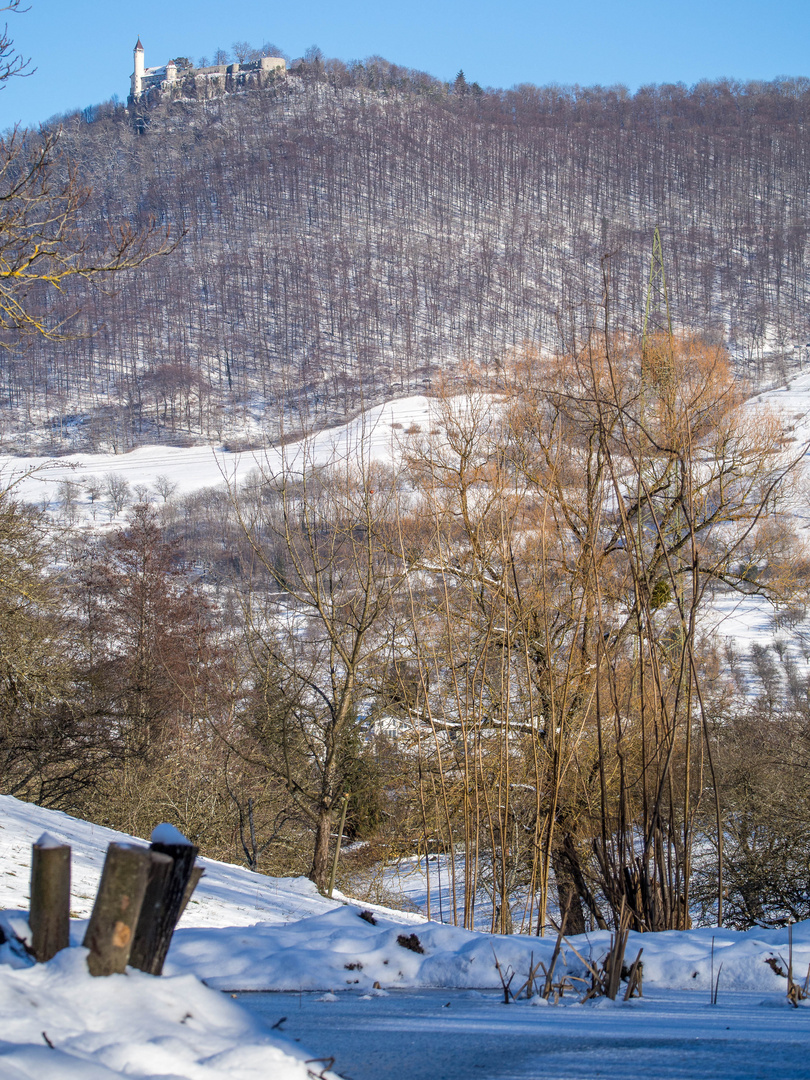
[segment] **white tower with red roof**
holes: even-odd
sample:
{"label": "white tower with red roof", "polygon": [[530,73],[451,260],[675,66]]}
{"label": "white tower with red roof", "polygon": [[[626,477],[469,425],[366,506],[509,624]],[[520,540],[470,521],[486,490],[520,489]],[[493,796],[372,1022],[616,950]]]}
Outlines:
{"label": "white tower with red roof", "polygon": [[142,89],[142,81],[145,73],[144,52],[145,51],[139,37],[134,50],[134,71],[131,77],[131,95],[133,99],[137,100],[140,96]]}

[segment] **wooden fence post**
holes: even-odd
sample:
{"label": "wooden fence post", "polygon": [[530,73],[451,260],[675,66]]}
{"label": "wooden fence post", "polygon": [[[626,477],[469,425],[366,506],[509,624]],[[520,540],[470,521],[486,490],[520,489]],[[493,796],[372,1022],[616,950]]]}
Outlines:
{"label": "wooden fence post", "polygon": [[147,886],[151,862],[149,849],[127,843],[110,843],[93,909],[83,943],[90,951],[88,958],[88,970],[95,976],[123,973],[129,960],[133,936],[140,914]]}
{"label": "wooden fence post", "polygon": [[205,871],[203,867],[195,865],[192,870],[184,893],[178,917],[178,923],[182,916],[199,882]]}
{"label": "wooden fence post", "polygon": [[170,856],[150,849],[150,860],[149,877],[145,895],[140,914],[134,934],[129,960],[130,966],[145,971],[150,971],[150,964],[155,951],[155,945],[167,888],[175,862]]}
{"label": "wooden fence post", "polygon": [[36,960],[40,962],[49,961],[58,951],[69,946],[70,877],[71,867],[71,846],[59,842],[45,832],[33,846],[32,853],[29,924],[32,932],[32,950]]}
{"label": "wooden fence post", "polygon": [[[150,851],[170,856],[173,862],[162,892],[162,901],[156,916],[143,931],[143,947],[139,946],[139,968],[154,975],[160,975],[170,946],[173,933],[179,919],[187,889],[193,870],[198,848],[190,843],[175,828],[164,824],[154,830]],[[141,929],[139,925],[137,935],[141,939]]]}

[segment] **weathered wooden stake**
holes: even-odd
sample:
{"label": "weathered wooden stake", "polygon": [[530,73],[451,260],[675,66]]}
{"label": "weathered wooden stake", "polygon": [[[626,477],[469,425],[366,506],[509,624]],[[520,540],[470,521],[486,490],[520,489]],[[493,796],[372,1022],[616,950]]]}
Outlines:
{"label": "weathered wooden stake", "polygon": [[166,892],[175,862],[170,856],[150,849],[149,878],[143,903],[133,938],[129,961],[130,966],[146,971],[150,970],[149,965],[155,952],[156,942]]}
{"label": "weathered wooden stake", "polygon": [[192,870],[184,893],[178,918],[178,923],[181,918],[200,880],[204,873],[204,867],[195,865]]}
{"label": "weathered wooden stake", "polygon": [[88,966],[91,975],[98,976],[123,973],[129,960],[133,936],[140,914],[148,882],[151,861],[149,849],[127,843],[110,843],[96,899],[84,940],[84,946],[89,949]]}
{"label": "weathered wooden stake", "polygon": [[187,887],[193,870],[198,848],[190,843],[168,843],[152,842],[151,851],[171,856],[173,863],[164,889],[161,907],[153,926],[149,932],[149,948],[141,954],[139,966],[143,970],[155,975],[160,975],[170,946],[173,933],[180,916]]}
{"label": "weathered wooden stake", "polygon": [[70,877],[71,865],[71,849],[69,845],[60,843],[45,832],[33,846],[32,853],[29,924],[32,932],[32,950],[37,962],[49,961],[58,951],[69,946]]}
{"label": "weathered wooden stake", "polygon": [[642,986],[642,976],[641,957],[643,952],[643,948],[639,950],[636,958],[631,967],[628,978],[626,990],[623,1001],[629,1001],[637,990],[637,997],[643,997]]}

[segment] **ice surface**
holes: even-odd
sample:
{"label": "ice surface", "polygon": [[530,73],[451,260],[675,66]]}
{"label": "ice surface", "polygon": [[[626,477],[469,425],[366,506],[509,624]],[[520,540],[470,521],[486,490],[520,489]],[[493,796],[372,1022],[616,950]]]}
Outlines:
{"label": "ice surface", "polygon": [[502,1077],[511,1080],[595,1080],[608,1077],[659,1080],[806,1080],[808,1075],[806,1042],[810,1010],[788,1008],[783,996],[735,992],[723,995],[722,980],[718,1004],[710,1007],[707,995],[674,991],[650,991],[629,1003],[601,1001],[580,1006],[573,996],[554,1006],[536,997],[503,1007],[503,993],[437,990],[398,991],[381,1000],[351,991],[338,995],[248,994],[238,1000],[271,1025],[286,1016],[283,1031],[309,1047],[313,1056],[335,1056],[334,1070],[355,1080],[378,1080],[382,1077],[422,1080]]}

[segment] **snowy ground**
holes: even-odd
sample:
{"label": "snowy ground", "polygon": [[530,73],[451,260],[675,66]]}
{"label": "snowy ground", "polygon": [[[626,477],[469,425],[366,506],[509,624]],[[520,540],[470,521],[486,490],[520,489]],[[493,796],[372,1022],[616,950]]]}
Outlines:
{"label": "snowy ground", "polygon": [[118,1076],[160,1078],[164,1080],[266,1080],[308,1080],[307,1054],[290,1041],[271,1034],[266,1025],[225,996],[208,989],[194,977],[156,978],[136,972],[94,980],[87,972],[84,949],[74,948],[62,951],[50,963],[19,970],[0,966],[0,1076],[5,1080],[105,1080]]}
{"label": "snowy ground", "polygon": [[[102,479],[111,473],[127,481],[131,486],[142,485],[149,488],[158,502],[154,486],[158,476],[166,477],[180,495],[245,479],[253,470],[260,468],[271,472],[280,468],[282,462],[325,463],[355,452],[361,444],[367,460],[393,460],[403,439],[418,428],[427,432],[432,426],[436,402],[422,395],[389,402],[371,409],[349,424],[317,433],[302,443],[261,451],[238,453],[224,451],[218,447],[173,448],[164,446],[143,447],[124,454],[78,454],[57,458],[0,456],[0,488],[15,482],[15,496],[32,503],[56,508],[60,481],[68,479],[80,484],[91,477]],[[79,495],[78,508],[80,519],[92,520],[92,506],[86,489]],[[108,515],[106,504],[99,508],[97,503],[98,520],[103,522]]]}
{"label": "snowy ground", "polygon": [[[321,1072],[327,1062],[301,1064],[302,1060],[338,1057],[337,1069],[359,1080],[387,1074],[410,1077],[585,1077],[643,1071],[655,1076],[805,1077],[810,1008],[787,1006],[786,981],[769,962],[787,968],[787,930],[734,931],[705,929],[630,937],[629,956],[643,948],[645,998],[626,1003],[539,1005],[536,999],[503,1007],[495,961],[517,972],[513,988],[524,983],[531,964],[550,960],[553,940],[526,936],[501,937],[464,930],[377,907],[321,898],[306,881],[264,878],[237,867],[206,861],[206,875],[178,930],[161,980],[135,972],[106,979],[89,978],[80,943],[107,842],[123,835],[3,796],[0,800],[1,906],[27,911],[31,842],[46,830],[73,848],[73,946],[46,965],[24,966],[8,945],[0,946],[0,1076],[5,1080],[88,1080],[119,1075],[167,1080],[251,1080],[267,1076],[287,1080]],[[609,935],[600,933],[573,938],[563,951],[559,971],[583,974],[583,960],[599,960],[608,949]],[[793,928],[794,971],[801,978],[810,966],[810,922]],[[215,991],[287,990],[288,996],[248,994],[238,1003]],[[710,985],[720,970],[719,1006],[709,1005]]]}

